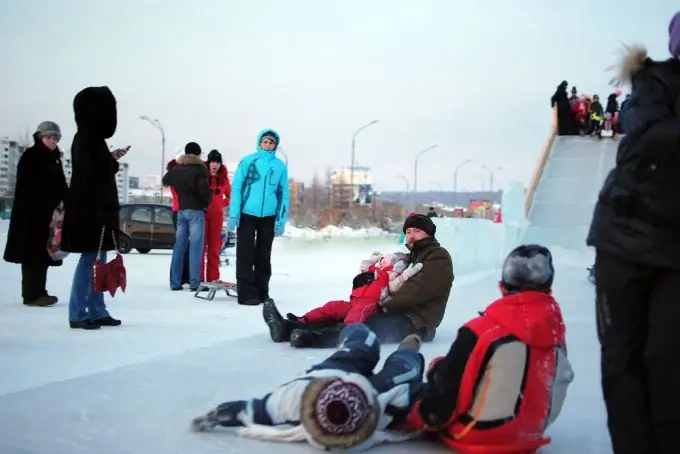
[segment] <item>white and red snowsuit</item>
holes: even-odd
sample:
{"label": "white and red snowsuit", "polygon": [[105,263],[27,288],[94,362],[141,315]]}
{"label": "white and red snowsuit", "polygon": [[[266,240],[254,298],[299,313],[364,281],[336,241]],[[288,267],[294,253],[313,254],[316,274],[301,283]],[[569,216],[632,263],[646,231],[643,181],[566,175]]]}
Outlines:
{"label": "white and red snowsuit", "polygon": [[[223,209],[229,205],[229,200],[231,192],[231,186],[228,177],[228,172],[226,166],[222,164],[215,175],[212,175],[209,170],[209,183],[212,193],[212,200],[207,210],[205,218],[204,243],[204,263],[201,269],[200,280],[210,282],[220,280],[219,261],[219,256],[222,244],[222,240],[221,236],[224,218],[223,213]],[[209,162],[205,164],[209,167]]]}

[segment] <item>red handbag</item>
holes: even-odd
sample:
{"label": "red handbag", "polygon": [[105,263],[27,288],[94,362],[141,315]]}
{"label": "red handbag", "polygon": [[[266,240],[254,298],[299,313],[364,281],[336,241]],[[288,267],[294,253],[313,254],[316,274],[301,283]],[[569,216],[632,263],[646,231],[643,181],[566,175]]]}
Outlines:
{"label": "red handbag", "polygon": [[108,263],[104,263],[100,260],[106,228],[102,227],[97,257],[93,266],[93,286],[94,292],[104,292],[108,291],[113,297],[119,287],[124,293],[126,289],[126,271],[122,256],[120,253],[114,231],[111,231],[114,247],[116,251],[116,257]]}

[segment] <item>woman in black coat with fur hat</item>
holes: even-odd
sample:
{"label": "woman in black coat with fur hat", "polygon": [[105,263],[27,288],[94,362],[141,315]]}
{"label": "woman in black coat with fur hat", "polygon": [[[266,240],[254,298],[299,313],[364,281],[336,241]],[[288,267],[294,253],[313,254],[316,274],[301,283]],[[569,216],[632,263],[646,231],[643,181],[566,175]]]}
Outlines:
{"label": "woman in black coat with fur hat", "polygon": [[[117,111],[116,100],[108,87],[88,87],[79,92],[74,98],[74,111],[77,130],[71,147],[72,163],[72,175],[69,195],[65,202],[65,215],[61,246],[64,251],[81,253],[74,275],[69,304],[69,319],[71,328],[97,329],[103,326],[118,326],[122,322],[111,317],[107,311],[102,292],[94,292],[92,270],[99,251],[101,261],[106,262],[106,251],[116,250],[119,232],[119,203],[116,178],[119,167],[117,160],[122,156],[121,150],[110,152],[106,142],[115,132],[117,125]],[[101,246],[102,231],[104,234]]]}
{"label": "woman in black coat with fur hat", "polygon": [[58,302],[56,297],[48,295],[46,288],[47,270],[49,266],[60,266],[63,262],[52,260],[48,254],[47,247],[50,234],[50,225],[55,208],[63,201],[67,188],[61,160],[61,153],[57,146],[61,136],[60,128],[55,122],[46,121],[39,124],[33,136],[36,143],[22,154],[18,164],[15,194],[4,256],[5,261],[20,264],[22,273],[22,295],[23,303],[28,306],[50,306]]}
{"label": "woman in black coat with fur hat", "polygon": [[602,384],[614,454],[665,453],[680,453],[680,413],[676,410],[680,397],[680,301],[680,145],[680,11],[671,22],[669,50],[673,58],[663,61],[652,61],[642,47],[630,47],[622,62],[618,82],[632,84],[632,94],[626,108],[626,135],[619,144],[615,168],[609,174],[600,192],[588,238],[588,245],[596,247],[595,275],[597,328],[601,349]]}

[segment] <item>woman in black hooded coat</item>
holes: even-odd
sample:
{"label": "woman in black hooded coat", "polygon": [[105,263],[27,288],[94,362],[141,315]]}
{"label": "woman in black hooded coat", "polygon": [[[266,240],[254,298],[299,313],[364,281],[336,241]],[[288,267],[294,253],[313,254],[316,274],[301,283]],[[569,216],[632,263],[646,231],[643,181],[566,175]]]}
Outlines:
{"label": "woman in black hooded coat", "polygon": [[671,47],[672,59],[659,62],[648,59],[646,50],[640,47],[629,48],[618,77],[619,83],[632,83],[632,95],[626,105],[626,135],[619,144],[615,167],[609,174],[599,195],[587,242],[596,248],[595,272],[597,329],[601,348],[602,387],[608,415],[608,425],[615,454],[680,453],[680,414],[676,406],[680,400],[680,300],[680,117],[680,13],[678,13],[675,45]]}
{"label": "woman in black hooded coat", "polygon": [[18,163],[15,193],[4,255],[4,261],[21,264],[22,280],[22,295],[23,303],[28,306],[49,306],[58,302],[56,297],[48,295],[46,288],[47,270],[49,266],[60,266],[63,262],[52,260],[48,254],[47,247],[50,234],[50,225],[55,208],[63,201],[67,190],[67,185],[61,161],[61,152],[57,146],[61,133],[58,124],[47,121],[39,125],[33,137],[35,142],[33,146],[25,150]]}
{"label": "woman in black hooded coat", "polygon": [[575,134],[575,130],[574,117],[571,108],[567,91],[568,83],[567,81],[563,81],[558,87],[551,99],[551,108],[557,106],[558,135],[568,135]]}
{"label": "woman in black hooded coat", "polygon": [[[116,178],[119,167],[116,156],[110,152],[106,142],[115,132],[117,125],[117,111],[116,100],[108,87],[88,87],[79,92],[74,99],[74,111],[77,130],[71,147],[72,175],[69,194],[65,202],[65,215],[61,246],[64,251],[81,253],[74,275],[69,304],[69,319],[71,328],[96,329],[102,326],[118,326],[122,322],[111,317],[107,311],[102,292],[94,292],[92,271],[98,252],[103,252],[99,260],[106,261],[106,251],[115,250],[118,243],[119,227],[119,203]],[[100,247],[103,230],[103,241]]]}

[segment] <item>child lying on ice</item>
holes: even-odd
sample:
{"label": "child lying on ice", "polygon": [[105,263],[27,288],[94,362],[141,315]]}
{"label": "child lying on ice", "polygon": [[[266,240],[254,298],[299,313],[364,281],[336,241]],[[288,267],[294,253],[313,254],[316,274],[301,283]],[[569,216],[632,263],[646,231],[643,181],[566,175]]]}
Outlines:
{"label": "child lying on ice", "polygon": [[379,372],[372,372],[379,360],[380,344],[375,333],[363,324],[355,324],[344,327],[339,339],[338,350],[325,360],[261,398],[225,402],[205,415],[194,419],[191,425],[192,430],[199,432],[210,430],[217,426],[236,427],[239,435],[260,440],[284,442],[307,442],[321,450],[341,449],[364,450],[381,443],[408,440],[418,435],[419,431],[398,431],[393,428],[403,423],[409,412],[412,398],[422,386],[424,360],[419,351],[422,340],[416,335],[409,335],[402,342],[397,350],[390,354]]}
{"label": "child lying on ice", "polygon": [[409,254],[398,253],[382,254],[375,251],[370,258],[361,262],[361,272],[353,280],[353,288],[348,300],[333,300],[298,317],[289,313],[285,321],[274,307],[266,306],[262,312],[269,328],[271,337],[274,342],[281,342],[285,340],[290,329],[301,324],[308,325],[324,325],[340,322],[346,325],[354,323],[362,323],[372,316],[379,312],[381,302],[390,295],[397,291],[405,282],[419,272],[422,268],[422,264],[409,264]]}

